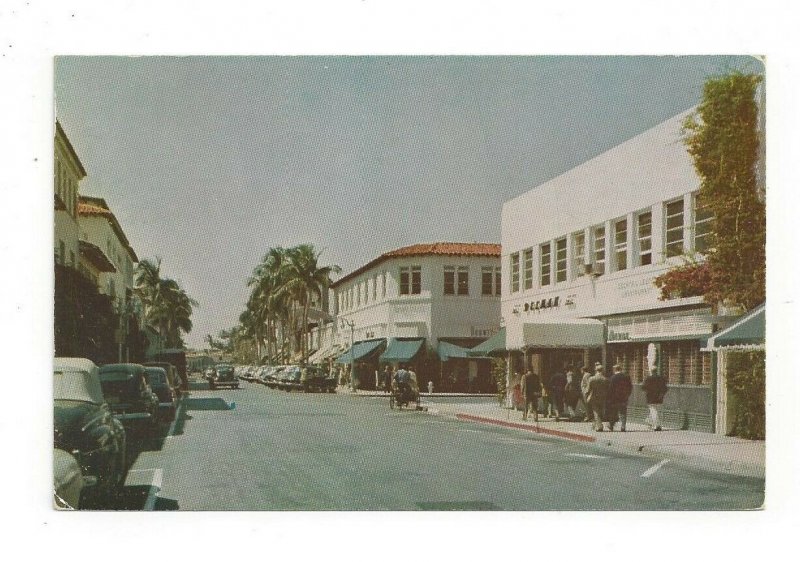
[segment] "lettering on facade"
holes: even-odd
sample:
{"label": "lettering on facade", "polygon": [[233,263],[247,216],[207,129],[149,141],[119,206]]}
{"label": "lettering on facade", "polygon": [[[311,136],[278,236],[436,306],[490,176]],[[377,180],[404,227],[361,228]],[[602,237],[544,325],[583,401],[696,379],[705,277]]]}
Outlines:
{"label": "lettering on facade", "polygon": [[651,278],[647,277],[648,278],[623,281],[616,285],[616,290],[621,298],[628,298],[638,296],[645,295],[654,290]]}
{"label": "lettering on facade", "polygon": [[560,306],[560,296],[556,296],[545,299],[524,303],[523,309],[525,312],[538,311],[544,310],[552,308],[556,308]]}

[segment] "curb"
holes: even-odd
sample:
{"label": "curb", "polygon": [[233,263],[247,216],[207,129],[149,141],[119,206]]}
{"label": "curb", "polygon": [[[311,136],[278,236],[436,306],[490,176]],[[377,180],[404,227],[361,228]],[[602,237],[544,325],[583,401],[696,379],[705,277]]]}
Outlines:
{"label": "curb", "polygon": [[555,430],[541,427],[537,425],[531,425],[513,422],[510,422],[468,414],[460,413],[456,413],[455,418],[459,420],[463,420],[523,430],[541,434],[549,435],[575,441],[588,442],[595,442],[597,438],[581,434],[568,432],[560,430]]}

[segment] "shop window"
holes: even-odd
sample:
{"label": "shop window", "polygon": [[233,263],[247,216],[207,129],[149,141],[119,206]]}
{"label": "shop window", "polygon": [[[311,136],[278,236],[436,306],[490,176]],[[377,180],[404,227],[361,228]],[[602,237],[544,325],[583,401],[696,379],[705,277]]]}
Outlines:
{"label": "shop window", "polygon": [[641,213],[637,217],[637,235],[639,255],[639,265],[649,265],[653,263],[652,258],[652,212]]}
{"label": "shop window", "polygon": [[510,255],[510,292],[515,293],[519,291],[519,269],[520,265],[519,261],[520,257],[518,252]]}
{"label": "shop window", "polygon": [[529,248],[523,251],[523,290],[528,290],[533,288],[533,248]]}
{"label": "shop window", "polygon": [[698,195],[696,193],[693,199],[695,207],[694,220],[695,218],[694,229],[694,250],[699,253],[703,254],[707,253],[710,244],[712,220],[712,214],[708,204],[704,205],[700,203]]}
{"label": "shop window", "polygon": [[551,262],[551,245],[550,242],[540,245],[540,286],[546,286],[550,284]]}
{"label": "shop window", "polygon": [[593,233],[594,248],[593,271],[596,275],[603,275],[605,272],[605,226],[599,226],[594,228]]}
{"label": "shop window", "polygon": [[615,222],[614,227],[614,245],[615,265],[616,271],[621,271],[627,269],[627,219],[622,219]]}
{"label": "shop window", "polygon": [[573,234],[573,277],[575,278],[585,275],[585,270],[586,259],[585,250],[585,232],[578,232]]}
{"label": "shop window", "polygon": [[671,257],[678,256],[683,254],[684,226],[684,207],[683,198],[666,204],[666,232],[665,247],[666,257]]}
{"label": "shop window", "polygon": [[556,282],[563,282],[567,280],[567,241],[565,237],[556,241]]}
{"label": "shop window", "polygon": [[461,296],[469,296],[469,274],[468,267],[459,267],[457,273],[457,279],[458,283],[457,288],[457,294]]}
{"label": "shop window", "polygon": [[445,266],[444,269],[444,295],[455,295],[455,268],[451,266]]}

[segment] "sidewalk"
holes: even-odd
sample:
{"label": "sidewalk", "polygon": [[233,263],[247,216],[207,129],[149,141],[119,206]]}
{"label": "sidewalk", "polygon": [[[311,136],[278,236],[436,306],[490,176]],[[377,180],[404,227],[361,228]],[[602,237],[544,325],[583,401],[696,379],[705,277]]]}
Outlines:
{"label": "sidewalk", "polygon": [[[426,392],[421,392],[421,398],[423,402],[429,397],[440,398],[460,397],[465,398],[487,398],[496,397],[496,394],[459,393],[435,392],[431,395]],[[341,386],[337,386],[337,393],[344,395],[367,397],[381,397],[388,398],[388,394],[382,390],[360,390],[353,392],[349,387]]]}
{"label": "sidewalk", "polygon": [[464,421],[494,425],[533,432],[554,437],[593,444],[602,448],[610,448],[620,452],[676,461],[691,466],[728,474],[765,478],[765,442],[748,440],[694,431],[671,429],[665,426],[662,432],[651,431],[646,425],[628,422],[625,433],[617,431],[609,432],[606,423],[603,432],[595,432],[589,422],[556,421],[540,416],[538,424],[529,416],[528,421],[522,421],[522,412],[504,408],[495,403],[427,403],[423,394],[422,405],[431,414],[451,417]]}

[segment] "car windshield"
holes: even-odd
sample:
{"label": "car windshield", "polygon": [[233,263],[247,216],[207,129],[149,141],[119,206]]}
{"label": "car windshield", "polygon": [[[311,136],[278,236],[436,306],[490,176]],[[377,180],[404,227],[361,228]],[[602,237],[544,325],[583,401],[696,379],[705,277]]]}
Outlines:
{"label": "car windshield", "polygon": [[166,384],[166,376],[164,372],[160,369],[156,370],[147,369],[146,371],[148,380],[151,385],[161,385]]}
{"label": "car windshield", "polygon": [[129,371],[125,370],[109,370],[105,371],[101,371],[100,378],[102,382],[117,382],[126,381],[132,378],[134,374]]}

